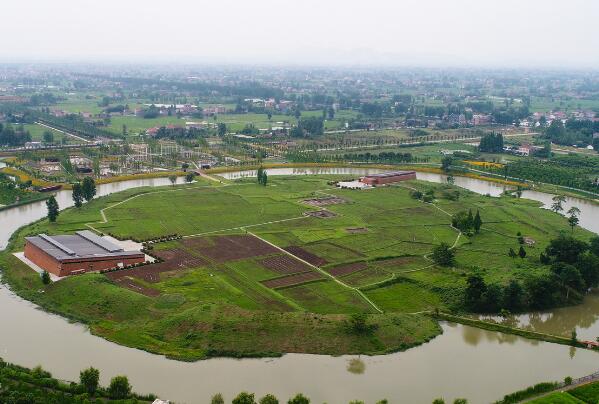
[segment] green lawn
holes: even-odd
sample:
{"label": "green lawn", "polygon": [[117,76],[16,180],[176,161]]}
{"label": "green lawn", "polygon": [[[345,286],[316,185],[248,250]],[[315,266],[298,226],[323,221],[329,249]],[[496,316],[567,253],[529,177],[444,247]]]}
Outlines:
{"label": "green lawn", "polygon": [[[28,131],[31,135],[32,141],[43,141],[43,134],[47,131],[52,132],[54,137],[54,143],[60,143],[64,137],[64,134],[58,131],[44,127],[40,125],[34,124],[24,124],[20,125],[15,125],[15,130],[18,126],[22,126],[24,131]],[[72,137],[66,136],[67,143]]]}

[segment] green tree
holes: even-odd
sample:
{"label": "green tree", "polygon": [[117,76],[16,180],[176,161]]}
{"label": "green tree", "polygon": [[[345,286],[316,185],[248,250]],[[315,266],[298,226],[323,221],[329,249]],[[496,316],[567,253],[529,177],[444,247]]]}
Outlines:
{"label": "green tree", "polygon": [[187,163],[182,163],[182,169],[185,173],[189,167],[189,164]]}
{"label": "green tree", "polygon": [[41,275],[41,279],[43,283],[43,284],[47,285],[51,283],[51,279],[50,274],[46,271],[44,270]]}
{"label": "green tree", "polygon": [[453,160],[454,159],[450,156],[444,156],[441,162],[441,167],[444,172],[446,172],[446,173],[450,171]]}
{"label": "green tree", "polygon": [[566,200],[565,196],[561,195],[557,195],[552,198],[553,202],[550,209],[556,213],[563,211],[563,204]]}
{"label": "green tree", "polygon": [[101,175],[100,161],[98,157],[97,157],[93,159],[92,166],[93,171],[94,175],[95,178],[99,178]]}
{"label": "green tree", "polygon": [[96,185],[94,179],[90,177],[85,177],[82,183],[82,191],[84,199],[88,202],[92,200],[96,194]]}
{"label": "green tree", "polygon": [[466,399],[462,398],[458,398],[454,400],[453,404],[466,404],[469,402]]}
{"label": "green tree", "polygon": [[260,166],[257,171],[257,180],[258,184],[262,184],[262,179],[264,172],[264,170],[262,166]]}
{"label": "green tree", "polygon": [[84,198],[83,193],[82,187],[80,183],[74,183],[72,187],[72,198],[74,202],[74,206],[78,208],[82,206]]}
{"label": "green tree", "polygon": [[256,404],[255,400],[254,395],[246,392],[241,392],[233,399],[232,404]]}
{"label": "green tree", "polygon": [[453,265],[455,260],[455,256],[454,252],[450,249],[449,245],[443,242],[441,244],[433,249],[432,256],[433,261],[438,265],[447,267]]}
{"label": "green tree", "polygon": [[59,214],[59,206],[54,196],[52,196],[46,201],[47,211],[47,217],[50,222],[56,222],[56,220]]}
{"label": "green tree", "polygon": [[267,185],[268,180],[268,176],[266,171],[264,171],[262,177],[262,185],[265,186]]}
{"label": "green tree", "polygon": [[378,327],[374,324],[368,324],[368,318],[367,314],[363,313],[353,313],[350,317],[348,322],[350,331],[356,334],[369,334],[373,332]]}
{"label": "green tree", "polygon": [[438,398],[434,400],[433,400],[432,404],[445,404],[445,400],[442,398]]}
{"label": "green tree", "polygon": [[523,259],[525,258],[527,254],[523,246],[520,246],[519,253],[518,251],[518,256]]}
{"label": "green tree", "polygon": [[562,233],[556,238],[551,240],[549,244],[546,248],[546,254],[551,257],[556,261],[574,264],[582,253],[586,251],[589,247],[585,242],[577,239],[570,235]]}
{"label": "green tree", "polygon": [[211,399],[211,404],[224,404],[225,402],[222,394],[220,393],[216,393]]}
{"label": "green tree", "polygon": [[131,391],[131,387],[128,380],[127,376],[116,376],[111,379],[108,391],[110,398],[115,399],[124,399],[128,397]]}
{"label": "green tree", "polygon": [[99,377],[100,373],[99,370],[92,367],[81,371],[80,374],[80,385],[84,387],[86,392],[91,395],[94,395],[98,388],[99,384]]}
{"label": "green tree", "polygon": [[523,193],[523,191],[522,186],[518,185],[516,190],[516,194],[517,198],[521,198],[521,197]]}
{"label": "green tree", "polygon": [[476,234],[480,232],[480,229],[483,223],[481,218],[479,210],[477,210],[477,212],[474,218],[473,222],[473,226],[475,230]]}
{"label": "green tree", "polygon": [[509,251],[508,256],[511,258],[516,258],[517,256],[517,255],[513,248],[510,248]]}
{"label": "green tree", "polygon": [[581,210],[577,207],[574,206],[569,209],[567,213],[568,215],[568,222],[571,228],[572,233],[573,233],[574,229],[579,223],[579,217]]}
{"label": "green tree", "polygon": [[54,135],[52,131],[48,131],[48,130],[43,132],[43,142],[49,144],[53,143],[54,141]]}
{"label": "green tree", "polygon": [[175,175],[169,175],[168,178],[171,183],[172,187],[173,186],[175,185],[177,180],[177,176]]}
{"label": "green tree", "polygon": [[188,183],[191,183],[193,180],[195,176],[196,175],[192,172],[188,172],[185,177],[185,181]]}
{"label": "green tree", "polygon": [[578,340],[577,337],[577,333],[576,329],[573,329],[571,332],[571,343],[572,345],[576,345]]}
{"label": "green tree", "polygon": [[504,291],[503,296],[503,307],[504,307],[512,311],[517,311],[521,309],[523,304],[523,296],[524,292],[522,287],[518,281],[512,279],[508,284]]}
{"label": "green tree", "polygon": [[218,135],[222,137],[223,136],[227,133],[227,128],[225,123],[218,123],[217,127]]}
{"label": "green tree", "polygon": [[259,400],[259,404],[279,404],[279,400],[273,395],[271,394],[267,394]]}
{"label": "green tree", "polygon": [[300,393],[294,397],[288,400],[288,404],[309,404],[310,402],[310,400],[302,394]]}
{"label": "green tree", "polygon": [[465,303],[468,308],[474,311],[480,310],[480,307],[483,301],[483,297],[487,290],[487,287],[485,283],[483,278],[477,274],[472,274],[467,279],[467,286],[465,292]]}

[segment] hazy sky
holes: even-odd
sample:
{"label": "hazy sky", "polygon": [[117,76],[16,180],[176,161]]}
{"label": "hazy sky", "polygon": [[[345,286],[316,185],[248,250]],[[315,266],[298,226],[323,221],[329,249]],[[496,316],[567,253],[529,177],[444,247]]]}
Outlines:
{"label": "hazy sky", "polygon": [[599,68],[599,1],[593,0],[287,0],[160,0],[2,0],[0,27],[0,61],[105,61],[110,62],[280,64],[399,65],[566,67]]}

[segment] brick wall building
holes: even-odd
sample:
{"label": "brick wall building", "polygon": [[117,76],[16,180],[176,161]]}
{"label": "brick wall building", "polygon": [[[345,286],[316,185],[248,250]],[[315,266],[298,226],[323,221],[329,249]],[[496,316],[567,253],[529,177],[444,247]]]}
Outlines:
{"label": "brick wall building", "polygon": [[382,185],[392,183],[409,180],[416,180],[416,173],[413,171],[393,171],[395,172],[390,172],[378,174],[368,175],[361,178],[360,179],[361,182],[372,186]]}
{"label": "brick wall building", "polygon": [[25,257],[43,269],[58,276],[63,276],[85,272],[105,270],[145,262],[145,254],[139,251],[127,251],[111,242],[98,236],[90,231],[77,231],[74,235],[50,236],[43,234],[33,237],[27,237],[24,252]]}

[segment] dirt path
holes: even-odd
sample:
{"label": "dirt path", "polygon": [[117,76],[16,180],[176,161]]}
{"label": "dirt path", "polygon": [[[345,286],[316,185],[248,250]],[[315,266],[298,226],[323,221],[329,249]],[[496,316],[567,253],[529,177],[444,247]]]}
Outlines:
{"label": "dirt path", "polygon": [[330,274],[318,267],[296,256],[280,247],[261,237],[247,230],[247,233],[257,238],[284,253],[298,260],[316,270],[323,275],[331,279],[346,288],[354,291],[360,295],[365,301],[379,313],[383,313],[383,311],[359,289],[351,286],[345,283],[334,276]]}

